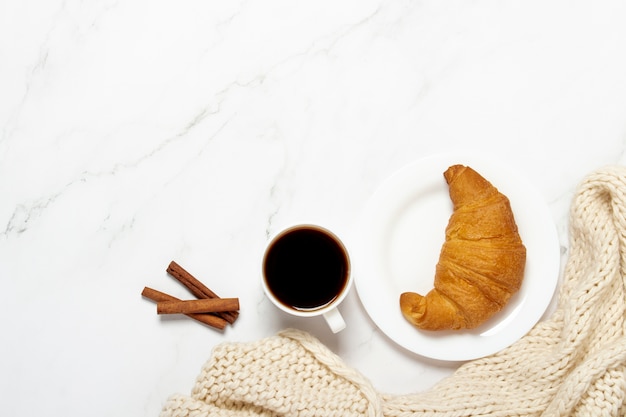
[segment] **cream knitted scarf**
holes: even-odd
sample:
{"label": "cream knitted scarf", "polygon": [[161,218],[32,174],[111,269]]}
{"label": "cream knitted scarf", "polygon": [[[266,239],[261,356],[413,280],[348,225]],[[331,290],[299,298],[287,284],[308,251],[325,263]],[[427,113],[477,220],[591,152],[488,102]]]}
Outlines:
{"label": "cream knitted scarf", "polygon": [[191,396],[173,395],[164,406],[161,416],[221,416],[225,417],[256,416],[493,416],[626,416],[626,295],[624,278],[626,274],[626,167],[609,167],[597,171],[585,178],[574,198],[570,215],[570,251],[559,293],[559,304],[550,319],[539,323],[524,337],[509,347],[491,356],[464,364],[453,374],[425,392],[408,395],[379,394],[364,376],[344,364],[342,360],[309,334],[294,330],[286,330],[274,336],[251,343],[226,343],[216,347],[198,377]]}

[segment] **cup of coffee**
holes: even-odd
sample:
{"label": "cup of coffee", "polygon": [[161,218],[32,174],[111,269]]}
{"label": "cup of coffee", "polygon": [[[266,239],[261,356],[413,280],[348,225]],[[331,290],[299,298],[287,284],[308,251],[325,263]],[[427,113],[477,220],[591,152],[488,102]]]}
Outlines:
{"label": "cup of coffee", "polygon": [[303,317],[323,316],[334,334],[345,328],[346,324],[337,307],[347,295],[352,284],[351,267],[348,252],[340,239],[328,229],[312,224],[300,224],[283,229],[270,240],[265,250],[262,265],[262,282],[266,296],[280,309],[292,315]]}

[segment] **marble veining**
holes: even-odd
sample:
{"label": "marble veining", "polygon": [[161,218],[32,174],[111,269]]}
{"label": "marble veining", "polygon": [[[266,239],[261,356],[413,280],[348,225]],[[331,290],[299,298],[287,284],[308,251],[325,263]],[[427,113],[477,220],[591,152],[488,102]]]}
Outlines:
{"label": "marble veining", "polygon": [[[200,368],[217,343],[261,339],[289,326],[310,331],[353,367],[359,370],[382,392],[403,393],[427,390],[461,364],[436,361],[406,352],[377,329],[353,290],[340,308],[349,326],[334,336],[320,319],[303,320],[286,316],[264,298],[259,279],[260,256],[267,238],[286,224],[302,221],[319,222],[351,240],[357,217],[371,195],[386,178],[405,164],[437,152],[465,149],[492,155],[524,175],[549,206],[559,235],[562,265],[568,260],[568,210],[578,183],[590,172],[607,164],[626,164],[626,4],[619,1],[546,2],[328,1],[145,2],[55,0],[5,3],[0,8],[0,283],[4,300],[0,305],[4,334],[0,357],[2,413],[15,416],[46,414],[155,416],[169,394],[189,391]],[[184,298],[190,295],[164,271],[174,259],[222,296],[238,296],[242,313],[235,325],[219,332],[182,317],[157,317],[154,304],[139,296],[144,285]]]}

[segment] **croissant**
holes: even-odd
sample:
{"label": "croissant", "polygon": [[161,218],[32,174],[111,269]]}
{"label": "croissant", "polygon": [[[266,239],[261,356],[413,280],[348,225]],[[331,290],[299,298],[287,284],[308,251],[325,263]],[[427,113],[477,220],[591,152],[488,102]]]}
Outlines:
{"label": "croissant", "polygon": [[427,330],[451,330],[476,328],[502,309],[519,289],[523,279],[526,260],[526,249],[521,240],[508,198],[472,168],[461,165],[452,165],[444,173],[453,207],[453,211],[445,231],[445,239],[435,271],[434,288],[424,296],[411,292],[403,292],[400,297],[400,307],[405,318],[417,328]]}

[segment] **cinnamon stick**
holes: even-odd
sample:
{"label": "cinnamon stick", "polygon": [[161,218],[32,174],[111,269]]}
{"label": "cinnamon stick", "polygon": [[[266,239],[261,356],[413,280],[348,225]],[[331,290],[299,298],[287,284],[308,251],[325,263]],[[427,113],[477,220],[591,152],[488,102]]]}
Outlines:
{"label": "cinnamon stick", "polygon": [[[174,261],[171,261],[167,269],[168,273],[182,284],[195,296],[200,299],[206,299],[221,298],[198,280],[195,277]],[[231,324],[238,318],[238,311],[225,311],[225,312],[214,313],[221,317]]]}
{"label": "cinnamon stick", "polygon": [[201,313],[209,313],[235,311],[239,309],[239,302],[238,298],[213,298],[211,299],[185,300],[179,301],[163,301],[157,303],[157,314],[178,314]]}
{"label": "cinnamon stick", "polygon": [[[189,317],[217,329],[223,330],[226,326],[228,322],[222,318],[216,315],[212,314],[191,314],[184,314]],[[145,287],[141,294],[145,297],[151,300],[156,302],[171,301],[182,301],[177,298],[167,294],[151,288]]]}

